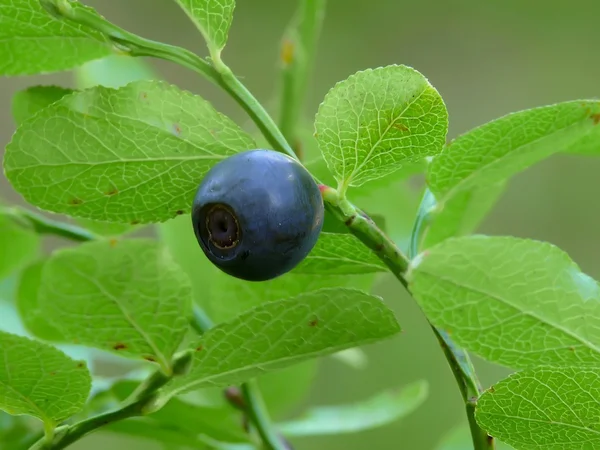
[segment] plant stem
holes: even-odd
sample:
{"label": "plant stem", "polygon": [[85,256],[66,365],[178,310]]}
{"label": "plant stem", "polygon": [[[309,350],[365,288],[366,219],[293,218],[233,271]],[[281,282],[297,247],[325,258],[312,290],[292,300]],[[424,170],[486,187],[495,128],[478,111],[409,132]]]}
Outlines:
{"label": "plant stem", "polygon": [[73,7],[68,0],[40,0],[41,4],[55,17],[72,21],[98,31],[114,44],[117,50],[131,56],[146,56],[166,60],[188,68],[198,73],[223,89],[245,110],[275,150],[286,153],[295,158],[295,154],[272,119],[264,108],[222,61],[218,53],[212,55],[213,65],[187,49],[143,38],[127,31],[111,23],[96,13],[90,8]]}
{"label": "plant stem", "polygon": [[246,411],[252,423],[256,428],[267,450],[287,450],[283,441],[276,433],[269,417],[266,406],[255,378],[241,385],[241,389],[246,406]]}
{"label": "plant stem", "polygon": [[[261,438],[266,450],[287,450],[282,440],[277,434],[272,424],[260,390],[255,380],[251,380],[240,385],[240,387],[244,400],[241,405],[239,402],[234,402],[227,396],[226,396],[234,408],[243,410],[250,420]],[[194,311],[192,323],[192,327],[201,334],[205,332],[213,326],[212,322],[200,306],[194,305]]]}
{"label": "plant stem", "polygon": [[[223,88],[249,115],[275,150],[296,157],[286,138],[265,109],[222,60],[219,53],[212,53],[212,65],[195,54],[182,48],[148,40],[128,32],[110,23],[89,9],[73,8],[67,0],[39,0],[53,15],[57,15],[101,32],[122,51],[132,56],[150,56],[170,61],[191,69]],[[347,225],[351,232],[357,237],[379,257],[402,284],[408,289],[408,284],[405,277],[410,261],[398,248],[392,240],[383,233],[371,219],[332,188],[321,186],[325,207]],[[458,383],[465,402],[475,450],[494,450],[494,441],[476,423],[474,417],[474,404],[481,390],[468,355],[461,348],[456,346],[443,331],[433,328]],[[299,112],[299,101],[295,96],[296,89],[304,91],[305,76],[298,87],[290,87],[290,98],[294,111],[287,112],[282,122],[288,136],[293,135]],[[307,37],[316,36],[320,0],[305,0],[304,6],[314,13],[314,22],[308,21],[304,31]],[[261,436],[272,436],[270,424],[263,415],[249,410],[249,414],[257,421],[255,425]],[[275,442],[264,442],[270,450],[284,449],[276,438]],[[417,235],[411,238],[411,245],[416,249]],[[250,399],[256,401],[257,392],[251,391]],[[308,74],[308,66],[295,69]],[[418,233],[421,226],[416,222],[414,231]]]}
{"label": "plant stem", "polygon": [[323,22],[326,0],[301,0],[297,15],[285,34],[282,43],[281,53],[282,73],[282,86],[280,120],[280,128],[287,141],[291,143],[300,160],[301,152],[299,146],[297,134],[297,128],[302,115],[309,78],[311,73],[318,40]]}
{"label": "plant stem", "polygon": [[220,58],[220,56],[215,54],[212,60],[213,66],[219,75],[219,84],[224,90],[230,94],[252,119],[257,126],[274,149],[297,159],[296,155],[271,117],[262,105],[250,92],[240,80],[235,76],[231,70]]}
{"label": "plant stem", "polygon": [[10,217],[18,224],[25,228],[30,228],[39,234],[43,234],[54,235],[78,242],[83,242],[98,239],[99,236],[83,228],[47,218],[40,214],[18,207],[12,207],[5,210]]}
{"label": "plant stem", "polygon": [[[492,437],[479,427],[475,419],[475,407],[477,399],[482,392],[482,388],[471,360],[467,352],[453,342],[448,333],[430,324],[444,353],[458,385],[464,402],[474,447],[475,450],[492,450],[496,447]],[[436,201],[432,192],[427,188],[424,193],[410,238],[409,258],[413,259],[419,252],[419,245],[426,227],[429,223],[431,214],[436,205]]]}
{"label": "plant stem", "polygon": [[169,376],[158,369],[144,382],[137,389],[121,408],[83,420],[74,424],[57,428],[53,438],[49,443],[44,437],[31,446],[29,450],[59,450],[63,449],[89,434],[106,425],[132,417],[143,416],[157,410],[153,407],[157,391],[175,376],[183,373],[185,367],[189,367],[193,352],[183,352],[173,358],[172,372]]}

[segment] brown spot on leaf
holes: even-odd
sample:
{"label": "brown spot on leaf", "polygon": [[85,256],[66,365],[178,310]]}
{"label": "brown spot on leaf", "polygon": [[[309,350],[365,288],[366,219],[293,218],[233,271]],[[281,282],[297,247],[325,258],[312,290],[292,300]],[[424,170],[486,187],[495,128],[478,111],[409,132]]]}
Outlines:
{"label": "brown spot on leaf", "polygon": [[116,195],[119,192],[117,188],[113,188],[106,192],[105,191],[105,195],[110,196]]}
{"label": "brown spot on leaf", "polygon": [[77,368],[84,368],[85,366],[84,362],[80,362],[77,364]]}
{"label": "brown spot on leaf", "polygon": [[596,114],[591,115],[591,117],[594,123],[594,125],[598,125],[600,122],[600,113],[596,113]]}
{"label": "brown spot on leaf", "polygon": [[202,351],[203,349],[203,345],[199,345],[201,346],[196,347],[195,351],[198,352]]}
{"label": "brown spot on leaf", "polygon": [[142,92],[141,91],[140,96],[142,100],[147,100],[148,96],[147,92]]}
{"label": "brown spot on leaf", "polygon": [[183,215],[184,213],[184,211],[182,210],[177,210],[176,213],[176,215]]}
{"label": "brown spot on leaf", "polygon": [[393,126],[393,128],[395,128],[400,131],[409,131],[409,129],[406,125],[399,123],[395,123]]}
{"label": "brown spot on leaf", "polygon": [[316,318],[310,321],[308,325],[311,327],[315,327],[318,323],[318,319]]}
{"label": "brown spot on leaf", "polygon": [[81,205],[83,202],[83,200],[78,198],[74,198],[69,201],[69,204],[74,206]]}
{"label": "brown spot on leaf", "polygon": [[152,356],[144,356],[143,359],[150,362],[156,362],[156,359]]}
{"label": "brown spot on leaf", "polygon": [[355,219],[356,219],[356,215],[353,215],[345,221],[345,225],[347,226],[351,226]]}
{"label": "brown spot on leaf", "polygon": [[116,343],[113,347],[113,349],[119,351],[117,350],[122,350],[127,348],[126,344],[122,343]]}
{"label": "brown spot on leaf", "polygon": [[182,131],[182,130],[179,124],[175,123],[173,125],[173,131],[176,136],[180,136]]}
{"label": "brown spot on leaf", "polygon": [[140,222],[140,220],[135,219],[131,221],[130,224],[133,225],[138,225]]}
{"label": "brown spot on leaf", "polygon": [[109,242],[110,247],[115,248],[118,242],[118,240],[117,239],[111,239]]}
{"label": "brown spot on leaf", "polygon": [[567,348],[569,349],[568,350],[573,352],[575,351],[575,347],[571,346]]}

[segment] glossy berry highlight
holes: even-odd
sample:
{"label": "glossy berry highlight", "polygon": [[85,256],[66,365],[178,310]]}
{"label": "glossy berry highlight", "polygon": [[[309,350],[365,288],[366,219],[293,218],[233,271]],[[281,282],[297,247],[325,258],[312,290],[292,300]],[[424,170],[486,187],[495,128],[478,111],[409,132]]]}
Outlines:
{"label": "glossy berry highlight", "polygon": [[213,166],[201,182],[195,197],[192,210],[192,223],[197,240],[204,253],[215,266],[232,276],[249,281],[264,281],[275,278],[293,269],[310,253],[318,238],[322,228],[324,216],[323,202],[319,188],[308,171],[297,161],[284,154],[269,150],[257,149],[233,155]]}

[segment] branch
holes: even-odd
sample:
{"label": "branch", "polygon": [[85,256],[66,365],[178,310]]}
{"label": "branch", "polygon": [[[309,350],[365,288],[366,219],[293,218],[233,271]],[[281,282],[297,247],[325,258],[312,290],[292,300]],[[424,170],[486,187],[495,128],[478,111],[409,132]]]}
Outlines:
{"label": "branch", "polygon": [[[296,157],[288,142],[271,117],[257,100],[221,59],[219,54],[212,54],[212,65],[190,51],[181,48],[147,40],[121,29],[99,17],[90,10],[71,7],[68,0],[39,0],[53,14],[93,28],[102,33],[121,50],[133,56],[149,56],[167,60],[189,68],[215,83],[229,93],[249,115],[275,150]],[[379,257],[402,284],[407,287],[405,276],[410,261],[398,248],[393,241],[386,236],[369,217],[345,199],[340,197],[337,191],[329,187],[322,186],[322,193],[326,208],[347,225],[351,232],[356,236]],[[494,441],[476,423],[473,415],[475,401],[479,393],[479,386],[467,354],[453,343],[443,331],[434,328],[435,333],[458,383],[465,402],[469,421],[476,450],[494,450]],[[284,450],[277,442],[272,442],[268,450]],[[411,241],[416,242],[417,235]],[[265,423],[257,426],[267,426]]]}
{"label": "branch", "polygon": [[225,90],[248,114],[275,150],[286,153],[295,158],[295,154],[287,142],[283,135],[265,109],[221,60],[218,54],[212,54],[212,64],[187,49],[150,40],[129,32],[109,22],[89,8],[74,8],[68,0],[40,0],[41,5],[52,15],[58,19],[64,19],[93,29],[104,35],[109,42],[113,43],[119,52],[133,56],[143,56],[152,57],[169,61],[191,69]]}
{"label": "branch", "polygon": [[190,367],[193,351],[186,351],[174,356],[171,374],[165,374],[162,370],[158,369],[150,375],[150,377],[141,384],[121,408],[83,420],[72,425],[68,425],[57,428],[53,437],[49,443],[44,437],[31,446],[29,450],[61,450],[102,427],[115,422],[129,418],[143,416],[156,411],[157,407],[154,403],[157,398],[157,391],[175,376],[184,375]]}
{"label": "branch", "polygon": [[[479,427],[475,419],[475,407],[477,399],[482,392],[482,388],[469,355],[465,350],[455,344],[445,331],[430,325],[444,353],[458,385],[464,402],[474,447],[475,450],[493,450],[495,446],[494,439]],[[414,258],[419,252],[419,246],[425,229],[431,219],[431,213],[436,206],[436,200],[431,191],[427,188],[423,196],[415,221],[410,240],[409,257]]]}
{"label": "branch", "polygon": [[298,123],[300,122],[305,101],[306,92],[324,16],[326,0],[301,0],[296,17],[284,36],[280,55],[282,66],[282,86],[280,120],[280,128],[287,141],[291,143],[299,159],[301,154],[298,141],[297,132]]}

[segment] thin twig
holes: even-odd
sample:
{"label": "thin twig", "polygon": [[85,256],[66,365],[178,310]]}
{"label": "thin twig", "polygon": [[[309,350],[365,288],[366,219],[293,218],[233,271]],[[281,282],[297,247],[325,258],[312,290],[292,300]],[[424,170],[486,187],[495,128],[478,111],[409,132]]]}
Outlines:
{"label": "thin twig", "polygon": [[301,122],[302,114],[305,102],[308,83],[314,62],[317,44],[322,26],[326,4],[326,0],[301,0],[297,13],[292,23],[288,28],[282,41],[280,56],[282,67],[281,71],[282,79],[281,101],[279,126],[284,136],[293,147],[298,157],[302,160],[300,147],[298,141],[298,127]]}

